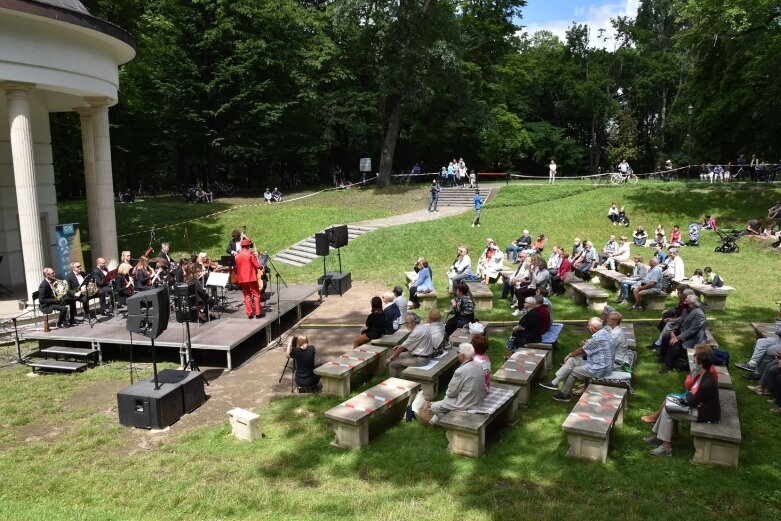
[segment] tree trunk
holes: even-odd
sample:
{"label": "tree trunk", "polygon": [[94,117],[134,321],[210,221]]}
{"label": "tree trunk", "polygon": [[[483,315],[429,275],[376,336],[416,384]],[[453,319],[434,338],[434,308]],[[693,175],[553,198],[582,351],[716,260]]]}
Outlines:
{"label": "tree trunk", "polygon": [[390,184],[395,151],[400,129],[401,103],[401,96],[396,96],[394,100],[382,148],[380,162],[378,186],[386,186]]}

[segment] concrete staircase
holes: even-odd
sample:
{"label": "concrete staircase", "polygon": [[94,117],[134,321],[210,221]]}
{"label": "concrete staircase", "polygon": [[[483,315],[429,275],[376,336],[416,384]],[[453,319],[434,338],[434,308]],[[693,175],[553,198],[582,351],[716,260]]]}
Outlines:
{"label": "concrete staircase", "polygon": [[[276,254],[273,258],[274,261],[284,263],[295,266],[303,266],[318,258],[316,251],[315,237],[313,235],[305,239]],[[376,228],[352,225],[348,225],[348,237],[350,241],[354,240],[364,234],[375,230]]]}
{"label": "concrete staircase", "polygon": [[[471,189],[467,187],[463,188],[453,187],[441,189],[439,197],[439,206],[462,206],[473,207],[473,198],[475,194],[475,189]],[[480,189],[480,196],[485,201],[491,193],[491,189]]]}

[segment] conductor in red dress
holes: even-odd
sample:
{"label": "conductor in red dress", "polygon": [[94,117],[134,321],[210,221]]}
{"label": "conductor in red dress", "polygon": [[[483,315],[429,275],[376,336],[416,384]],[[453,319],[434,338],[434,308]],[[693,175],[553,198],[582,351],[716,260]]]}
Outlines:
{"label": "conductor in red dress", "polygon": [[260,318],[265,315],[262,310],[261,298],[258,281],[258,271],[262,267],[254,254],[252,254],[249,249],[251,242],[247,239],[240,241],[241,251],[234,257],[235,261],[238,282],[241,287],[244,296],[245,308],[249,319],[255,318]]}

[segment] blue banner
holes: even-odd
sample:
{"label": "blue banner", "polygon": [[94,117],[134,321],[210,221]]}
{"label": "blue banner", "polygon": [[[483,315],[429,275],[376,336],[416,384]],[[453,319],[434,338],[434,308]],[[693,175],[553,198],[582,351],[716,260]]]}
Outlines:
{"label": "blue banner", "polygon": [[86,267],[83,260],[83,255],[80,238],[79,223],[77,223],[55,225],[56,239],[57,260],[59,267],[59,278],[63,279],[67,273],[71,271],[70,264],[75,261],[79,261],[86,271]]}

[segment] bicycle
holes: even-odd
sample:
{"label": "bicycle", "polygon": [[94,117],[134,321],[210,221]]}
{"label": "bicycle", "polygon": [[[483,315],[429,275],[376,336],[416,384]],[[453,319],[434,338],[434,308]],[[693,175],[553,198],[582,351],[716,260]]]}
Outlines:
{"label": "bicycle", "polygon": [[211,184],[212,191],[215,197],[216,196],[221,194],[227,196],[233,196],[236,192],[236,187],[231,183],[222,183],[216,180]]}
{"label": "bicycle", "polygon": [[625,174],[619,172],[615,172],[610,175],[610,184],[618,184],[627,182],[632,184],[636,184],[638,180],[637,174],[636,176],[631,169]]}
{"label": "bicycle", "polygon": [[608,173],[602,174],[601,172],[600,174],[594,175],[589,177],[590,180],[592,184],[597,185],[604,184],[608,184],[609,182],[609,176],[612,175]]}

